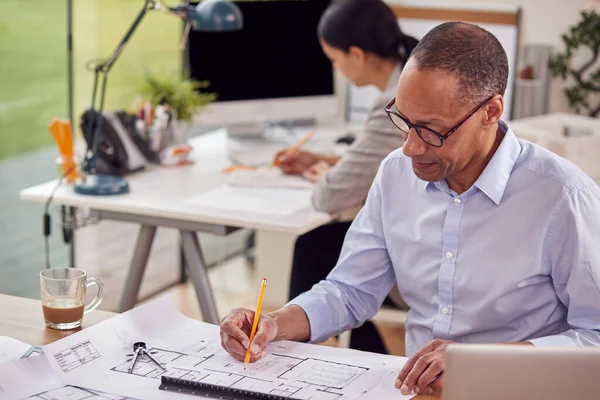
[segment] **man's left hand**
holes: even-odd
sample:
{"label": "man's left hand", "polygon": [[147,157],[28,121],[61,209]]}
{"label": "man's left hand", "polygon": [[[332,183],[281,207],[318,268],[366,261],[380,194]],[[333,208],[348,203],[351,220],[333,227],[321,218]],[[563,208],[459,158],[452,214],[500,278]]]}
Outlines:
{"label": "man's left hand", "polygon": [[413,389],[416,394],[431,394],[442,389],[443,381],[443,374],[445,367],[445,362],[446,350],[451,341],[436,339],[431,342],[416,353],[408,360],[399,374],[394,386],[401,390],[401,394],[408,395]]}

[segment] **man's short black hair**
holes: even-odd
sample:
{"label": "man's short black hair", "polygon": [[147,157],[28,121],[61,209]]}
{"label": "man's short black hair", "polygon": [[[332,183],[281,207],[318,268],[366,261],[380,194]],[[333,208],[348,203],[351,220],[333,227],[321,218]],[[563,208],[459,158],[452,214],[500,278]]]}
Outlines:
{"label": "man's short black hair", "polygon": [[462,91],[459,95],[459,99],[474,105],[482,101],[487,97],[498,94],[504,95],[507,84],[509,70],[507,56],[502,46],[496,37],[485,29],[471,24],[459,22],[448,22],[435,27],[424,36],[413,51],[410,58],[414,59],[419,69],[429,69],[446,72],[457,77]]}

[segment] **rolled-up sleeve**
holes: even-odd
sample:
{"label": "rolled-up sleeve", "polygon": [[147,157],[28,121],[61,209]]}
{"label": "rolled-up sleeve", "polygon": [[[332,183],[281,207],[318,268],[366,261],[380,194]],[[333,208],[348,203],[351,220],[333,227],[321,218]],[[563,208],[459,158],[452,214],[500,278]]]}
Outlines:
{"label": "rolled-up sleeve", "polygon": [[568,193],[556,213],[555,221],[550,230],[548,244],[548,254],[553,282],[558,298],[568,308],[567,321],[571,329],[555,335],[529,340],[535,346],[600,346],[600,189],[594,184]]}
{"label": "rolled-up sleeve", "polygon": [[357,326],[374,316],[389,293],[395,281],[393,267],[389,257],[383,233],[381,209],[381,168],[369,192],[366,203],[355,219],[347,234],[337,265],[324,281],[317,284],[309,291],[292,300],[288,305],[297,305],[303,308],[309,320],[311,331],[311,342],[320,342],[334,335]]}

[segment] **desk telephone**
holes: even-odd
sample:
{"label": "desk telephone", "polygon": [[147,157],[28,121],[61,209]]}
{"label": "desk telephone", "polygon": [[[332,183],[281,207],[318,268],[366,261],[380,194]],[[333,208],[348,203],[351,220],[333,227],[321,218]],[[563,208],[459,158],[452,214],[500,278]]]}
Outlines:
{"label": "desk telephone", "polygon": [[[148,142],[138,134],[135,125],[136,117],[123,111],[103,112],[96,164],[96,173],[112,175],[122,175],[143,169],[150,163],[158,163],[158,155],[148,147]],[[81,128],[88,147],[91,147],[95,130],[98,112],[93,110],[86,110],[82,116],[81,121]]]}

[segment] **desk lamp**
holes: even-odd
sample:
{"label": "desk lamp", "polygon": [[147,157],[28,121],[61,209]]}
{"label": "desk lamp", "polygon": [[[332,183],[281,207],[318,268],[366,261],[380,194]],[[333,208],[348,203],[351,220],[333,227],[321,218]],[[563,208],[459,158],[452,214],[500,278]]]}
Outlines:
{"label": "desk lamp", "polygon": [[[195,7],[188,4],[182,4],[175,7],[167,7],[162,0],[145,0],[144,6],[119,44],[108,59],[94,66],[94,80],[91,106],[90,110],[95,112],[97,116],[94,122],[90,117],[88,132],[94,131],[86,151],[83,167],[82,181],[75,184],[74,189],[75,193],[90,195],[110,195],[123,194],[129,191],[129,184],[123,177],[117,176],[96,174],[96,161],[98,154],[98,147],[101,137],[102,119],[108,74],[147,12],[156,10],[178,16],[185,22],[183,40],[185,41],[191,29],[199,31],[208,31],[212,32],[241,30],[243,23],[241,11],[234,3],[224,0],[204,0]],[[99,106],[96,110],[97,91],[100,74],[102,78],[100,93]]]}

